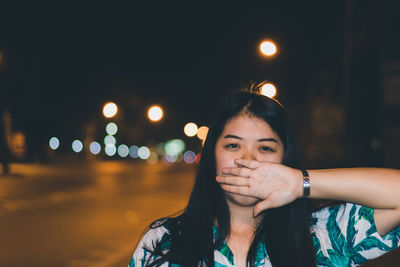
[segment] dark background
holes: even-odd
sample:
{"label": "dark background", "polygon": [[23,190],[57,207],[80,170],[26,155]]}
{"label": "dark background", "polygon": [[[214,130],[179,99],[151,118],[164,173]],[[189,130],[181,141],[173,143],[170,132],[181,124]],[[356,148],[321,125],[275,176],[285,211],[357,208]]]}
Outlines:
{"label": "dark background", "polygon": [[[228,94],[250,82],[272,81],[278,88],[277,99],[286,106],[296,128],[304,157],[310,167],[369,165],[399,167],[400,105],[399,94],[400,65],[399,1],[254,1],[239,4],[228,2],[201,3],[197,2],[133,2],[129,4],[69,3],[17,3],[0,7],[0,55],[0,105],[11,112],[13,131],[22,131],[27,137],[27,155],[23,160],[48,160],[48,141],[51,136],[57,136],[67,143],[82,137],[88,124],[95,124],[99,141],[105,121],[101,113],[102,106],[108,101],[113,101],[120,106],[119,120],[121,140],[133,144],[153,144],[173,138],[185,138],[182,130],[186,122],[193,121],[200,125],[209,125],[218,106]],[[278,45],[278,54],[267,60],[258,53],[258,45],[262,39],[272,39]],[[150,124],[145,117],[147,108],[153,104],[163,105],[165,118],[159,124]],[[200,144],[186,138],[189,145],[199,150]],[[58,153],[73,154],[65,148]]]}
{"label": "dark background", "polygon": [[[196,165],[181,162],[173,165],[163,163],[160,155],[158,163],[152,164],[138,159],[105,156],[104,149],[97,157],[88,152],[88,144],[95,140],[102,144],[105,124],[112,121],[118,124],[117,144],[147,146],[154,150],[157,144],[180,137],[186,144],[186,150],[201,151],[201,140],[184,136],[183,128],[187,121],[209,126],[220,104],[228,94],[250,83],[272,82],[277,88],[277,98],[286,108],[296,130],[306,169],[369,166],[400,168],[400,42],[400,1],[370,0],[305,1],[265,1],[215,2],[132,1],[128,3],[69,2],[10,1],[0,4],[0,164],[0,266],[126,266],[143,231],[155,219],[173,214],[185,207],[195,178]],[[398,266],[400,249],[370,262],[364,266]],[[274,40],[279,52],[269,59],[260,55],[258,47],[263,39]],[[165,117],[159,123],[150,123],[146,116],[147,109],[154,104],[162,105]],[[105,119],[102,113],[103,104],[112,100],[120,107],[116,118]],[[70,147],[73,139],[84,140],[85,151],[74,153]],[[61,145],[55,152],[49,148],[49,139],[53,136],[59,137]]]}

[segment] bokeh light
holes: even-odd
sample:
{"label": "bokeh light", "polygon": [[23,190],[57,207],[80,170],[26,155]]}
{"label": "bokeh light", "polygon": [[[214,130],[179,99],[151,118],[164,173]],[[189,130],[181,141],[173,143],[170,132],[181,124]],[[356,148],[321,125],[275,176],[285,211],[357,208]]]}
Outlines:
{"label": "bokeh light", "polygon": [[106,127],[106,133],[109,135],[114,135],[116,134],[118,130],[118,126],[113,122],[111,122],[107,124]]}
{"label": "bokeh light", "polygon": [[155,122],[161,120],[161,119],[163,116],[163,111],[161,107],[159,106],[153,106],[149,108],[148,113],[148,117],[150,120]]}
{"label": "bokeh light", "polygon": [[164,148],[166,155],[169,155],[177,157],[179,154],[183,152],[185,148],[185,144],[182,140],[178,139],[174,139],[166,142]]}
{"label": "bokeh light", "polygon": [[148,159],[150,155],[150,151],[148,147],[144,146],[143,146],[139,148],[138,153],[139,158],[143,159],[144,160]]}
{"label": "bokeh light", "polygon": [[110,145],[115,145],[116,143],[116,139],[115,137],[111,135],[107,135],[104,139],[104,144],[107,145],[112,144]]}
{"label": "bokeh light", "polygon": [[103,108],[103,114],[106,118],[110,118],[114,117],[117,113],[118,112],[118,108],[116,104],[112,102],[109,102],[105,104]]}
{"label": "bokeh light", "polygon": [[206,139],[209,128],[207,126],[203,126],[199,128],[197,132],[197,136],[200,140],[204,140]]}
{"label": "bokeh light", "polygon": [[99,154],[101,150],[101,145],[97,142],[92,142],[89,147],[90,152],[95,155]]}
{"label": "bokeh light", "polygon": [[165,156],[164,154],[163,160],[165,164],[170,165],[171,165],[176,162],[177,158],[177,156],[171,155],[166,154]]}
{"label": "bokeh light", "polygon": [[187,123],[184,127],[184,132],[186,136],[191,137],[195,136],[196,135],[198,130],[198,126],[195,123],[191,122],[189,123]]}
{"label": "bokeh light", "polygon": [[277,50],[277,48],[275,44],[271,41],[264,41],[260,44],[259,48],[261,53],[266,56],[272,56],[276,54]]}
{"label": "bokeh light", "polygon": [[201,154],[202,153],[198,153],[196,156],[195,162],[198,164],[199,162],[200,164]]}
{"label": "bokeh light", "polygon": [[52,137],[51,139],[50,137],[49,143],[49,147],[54,150],[55,150],[59,147],[60,143],[59,139],[56,137]]}
{"label": "bokeh light", "polygon": [[158,154],[156,152],[152,151],[151,150],[150,155],[146,161],[148,162],[146,163],[152,164],[156,164],[158,160]]}
{"label": "bokeh light", "polygon": [[275,86],[271,83],[265,83],[261,88],[261,94],[270,98],[272,98],[276,96],[277,90]]}
{"label": "bokeh light", "polygon": [[108,156],[114,156],[115,154],[117,149],[116,149],[115,145],[111,144],[107,144],[105,147],[105,154]]}
{"label": "bokeh light", "polygon": [[186,151],[184,154],[184,161],[189,164],[190,164],[194,163],[196,158],[196,154],[192,151]]}
{"label": "bokeh light", "polygon": [[72,150],[77,153],[81,152],[83,148],[83,143],[79,140],[74,140],[72,143]]}
{"label": "bokeh light", "polygon": [[138,153],[139,147],[134,145],[135,146],[131,146],[129,149],[129,153],[130,157],[135,159],[136,158],[139,156]]}
{"label": "bokeh light", "polygon": [[118,155],[121,157],[127,157],[129,153],[129,149],[127,145],[123,144],[122,143],[119,147],[118,145]]}

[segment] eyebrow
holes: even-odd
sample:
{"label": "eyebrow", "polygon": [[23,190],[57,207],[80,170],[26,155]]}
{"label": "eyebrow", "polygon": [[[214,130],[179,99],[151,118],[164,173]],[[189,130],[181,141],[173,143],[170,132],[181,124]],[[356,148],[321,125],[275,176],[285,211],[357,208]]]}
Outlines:
{"label": "eyebrow", "polygon": [[[268,141],[278,143],[278,141],[274,138],[263,138],[259,139],[256,141],[261,142]],[[224,136],[224,138],[232,138],[242,140],[244,139],[238,136],[227,134],[229,135]]]}

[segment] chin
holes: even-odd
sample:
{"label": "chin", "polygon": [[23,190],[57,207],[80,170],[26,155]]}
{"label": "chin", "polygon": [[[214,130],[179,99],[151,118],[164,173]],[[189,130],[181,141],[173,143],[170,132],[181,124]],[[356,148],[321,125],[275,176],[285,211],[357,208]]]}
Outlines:
{"label": "chin", "polygon": [[224,192],[227,199],[237,205],[245,207],[255,206],[260,200],[256,198],[252,197],[238,195],[236,194]]}

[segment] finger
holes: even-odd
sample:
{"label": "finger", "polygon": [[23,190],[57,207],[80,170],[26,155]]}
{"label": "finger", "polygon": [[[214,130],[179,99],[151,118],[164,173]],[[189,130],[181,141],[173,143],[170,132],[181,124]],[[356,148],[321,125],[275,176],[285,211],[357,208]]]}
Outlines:
{"label": "finger", "polygon": [[260,166],[260,162],[253,160],[239,159],[235,159],[235,163],[243,166],[250,169],[254,169]]}
{"label": "finger", "polygon": [[250,196],[250,191],[248,187],[242,186],[231,185],[221,184],[222,189],[225,191],[236,194],[246,196]]}
{"label": "finger", "polygon": [[247,168],[231,167],[233,168],[223,168],[222,171],[225,174],[229,174],[239,176],[241,177],[245,177],[249,178],[252,170]]}
{"label": "finger", "polygon": [[225,184],[241,186],[249,186],[249,180],[250,179],[236,176],[217,176],[216,178],[217,182]]}

